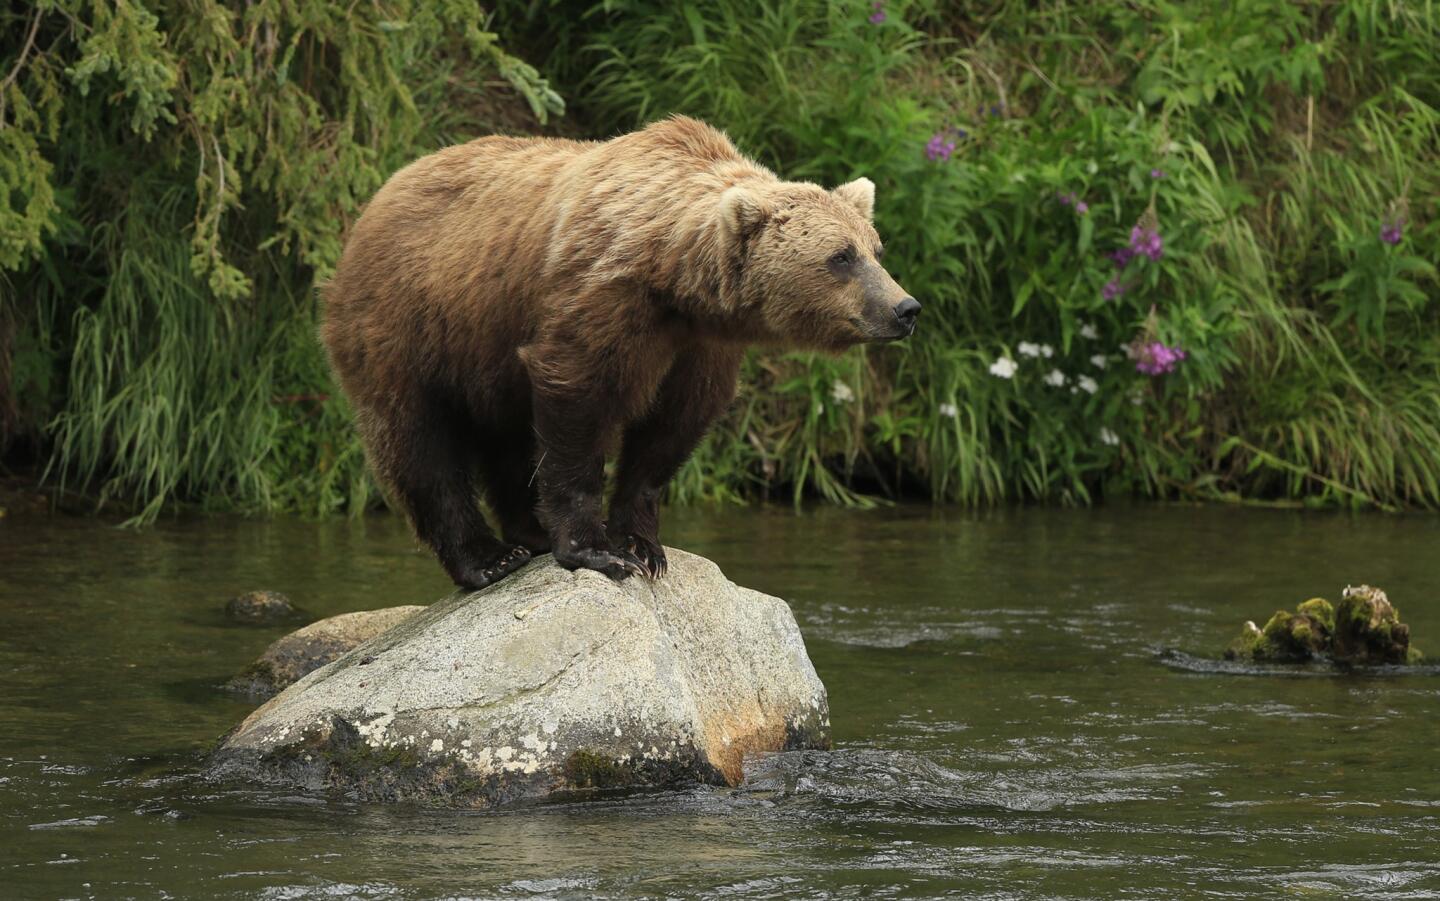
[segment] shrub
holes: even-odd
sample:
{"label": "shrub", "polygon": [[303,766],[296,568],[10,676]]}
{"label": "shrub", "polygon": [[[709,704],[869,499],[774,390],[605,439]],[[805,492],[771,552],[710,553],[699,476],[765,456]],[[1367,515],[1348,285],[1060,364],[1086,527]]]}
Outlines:
{"label": "shrub", "polygon": [[314,286],[337,262],[346,225],[389,173],[415,156],[478,130],[496,128],[498,105],[484,80],[499,75],[541,120],[561,109],[559,99],[534,70],[502,51],[474,1],[343,5],[321,0],[249,3],[189,2],[91,4],[72,1],[14,7],[0,13],[0,71],[9,72],[0,94],[0,321],[9,326],[0,354],[16,375],[0,384],[0,448],[43,416],[53,475],[63,482],[99,483],[101,502],[113,499],[148,520],[176,498],[238,509],[324,511],[365,505],[370,489],[345,409],[331,389],[315,333]]}

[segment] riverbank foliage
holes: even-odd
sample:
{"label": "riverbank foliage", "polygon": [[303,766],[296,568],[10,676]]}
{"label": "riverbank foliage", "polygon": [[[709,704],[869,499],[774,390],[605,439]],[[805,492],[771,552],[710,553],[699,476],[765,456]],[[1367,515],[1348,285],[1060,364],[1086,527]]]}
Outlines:
{"label": "riverbank foliage", "polygon": [[1440,275],[1440,79],[1440,8],[1424,3],[1288,2],[985,3],[690,0],[502,0],[488,15],[464,0],[343,7],[326,0],[233,4],[210,1],[148,5],[59,2],[0,14],[0,185],[0,361],[11,390],[0,394],[0,442],[49,465],[50,478],[88,487],[149,517],[175,501],[249,510],[354,511],[375,503],[343,402],[333,394],[315,338],[315,285],[336,261],[346,224],[387,173],[424,151],[477,134],[552,129],[564,103],[566,133],[604,137],[678,111],[709,120],[782,175],[834,184],[862,174],[874,180],[889,269],[926,305],[918,335],[906,344],[843,355],[753,353],[736,406],[673,486],[676,499],[817,495],[848,504],[908,494],[973,504],[1022,499],[1085,504],[1108,494],[1389,507],[1440,506]]}

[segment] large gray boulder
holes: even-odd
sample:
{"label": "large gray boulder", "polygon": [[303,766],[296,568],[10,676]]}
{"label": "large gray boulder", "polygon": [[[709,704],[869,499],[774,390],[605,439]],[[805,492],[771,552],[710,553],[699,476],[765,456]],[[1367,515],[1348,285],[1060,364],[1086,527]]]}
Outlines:
{"label": "large gray boulder", "polygon": [[545,555],[491,588],[438,602],[300,680],[256,710],[221,742],[206,770],[213,777],[340,791],[359,798],[482,807],[523,799],[583,796],[600,789],[694,784],[739,785],[747,754],[829,746],[828,702],[787,604],[780,600],[733,584],[707,559],[669,549],[669,571],[657,582],[634,577],[618,584],[590,570],[565,571]]}

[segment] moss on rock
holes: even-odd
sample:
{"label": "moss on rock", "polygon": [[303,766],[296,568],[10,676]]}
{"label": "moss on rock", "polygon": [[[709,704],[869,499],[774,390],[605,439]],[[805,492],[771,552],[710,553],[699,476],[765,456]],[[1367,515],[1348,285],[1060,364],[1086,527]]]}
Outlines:
{"label": "moss on rock", "polygon": [[1332,633],[1326,621],[1333,622],[1333,612],[1322,598],[1306,602],[1309,612],[1276,611],[1262,629],[1247,621],[1240,635],[1232,643],[1226,654],[1227,659],[1248,659],[1273,662],[1303,662],[1325,652]]}
{"label": "moss on rock", "polygon": [[1335,610],[1329,601],[1323,598],[1315,597],[1301,603],[1296,609],[1297,614],[1305,615],[1321,623],[1327,631],[1333,633],[1336,625]]}
{"label": "moss on rock", "polygon": [[630,786],[634,780],[632,771],[620,762],[607,755],[587,749],[578,749],[565,760],[564,775],[570,787],[579,789],[590,788],[616,788]]}

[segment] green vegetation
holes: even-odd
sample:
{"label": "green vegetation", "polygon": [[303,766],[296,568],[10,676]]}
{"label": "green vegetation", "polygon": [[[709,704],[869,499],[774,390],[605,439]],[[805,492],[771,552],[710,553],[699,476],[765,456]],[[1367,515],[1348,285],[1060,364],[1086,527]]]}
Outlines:
{"label": "green vegetation", "polygon": [[146,520],[177,499],[215,508],[319,512],[363,508],[373,497],[347,411],[332,391],[316,333],[315,286],[338,261],[345,225],[391,171],[430,149],[506,123],[489,86],[497,80],[529,101],[528,126],[562,109],[558,98],[532,69],[500,50],[478,4],[457,0],[349,6],[321,0],[249,3],[195,2],[92,4],[73,0],[6,7],[0,22],[0,183],[0,446],[44,460],[58,483],[90,487]]}
{"label": "green vegetation", "polygon": [[709,120],[782,175],[834,184],[862,174],[874,179],[889,268],[925,305],[920,332],[909,344],[837,357],[757,352],[748,361],[740,401],[673,486],[676,500],[812,494],[848,504],[905,492],[976,504],[1017,498],[1083,504],[1108,494],[1395,508],[1440,506],[1440,328],[1436,328],[1440,249],[1440,6],[1363,0],[1091,4],[994,2],[963,7],[931,2],[500,0],[489,19],[474,3],[393,3],[350,8],[324,1],[203,3],[48,4],[0,13],[0,377],[0,444],[50,465],[50,476],[152,517],[173,501],[244,510],[355,511],[378,502],[314,337],[314,285],[336,260],[346,223],[389,171],[442,143],[496,130],[539,131],[566,99],[570,132],[603,137],[677,111]]}

